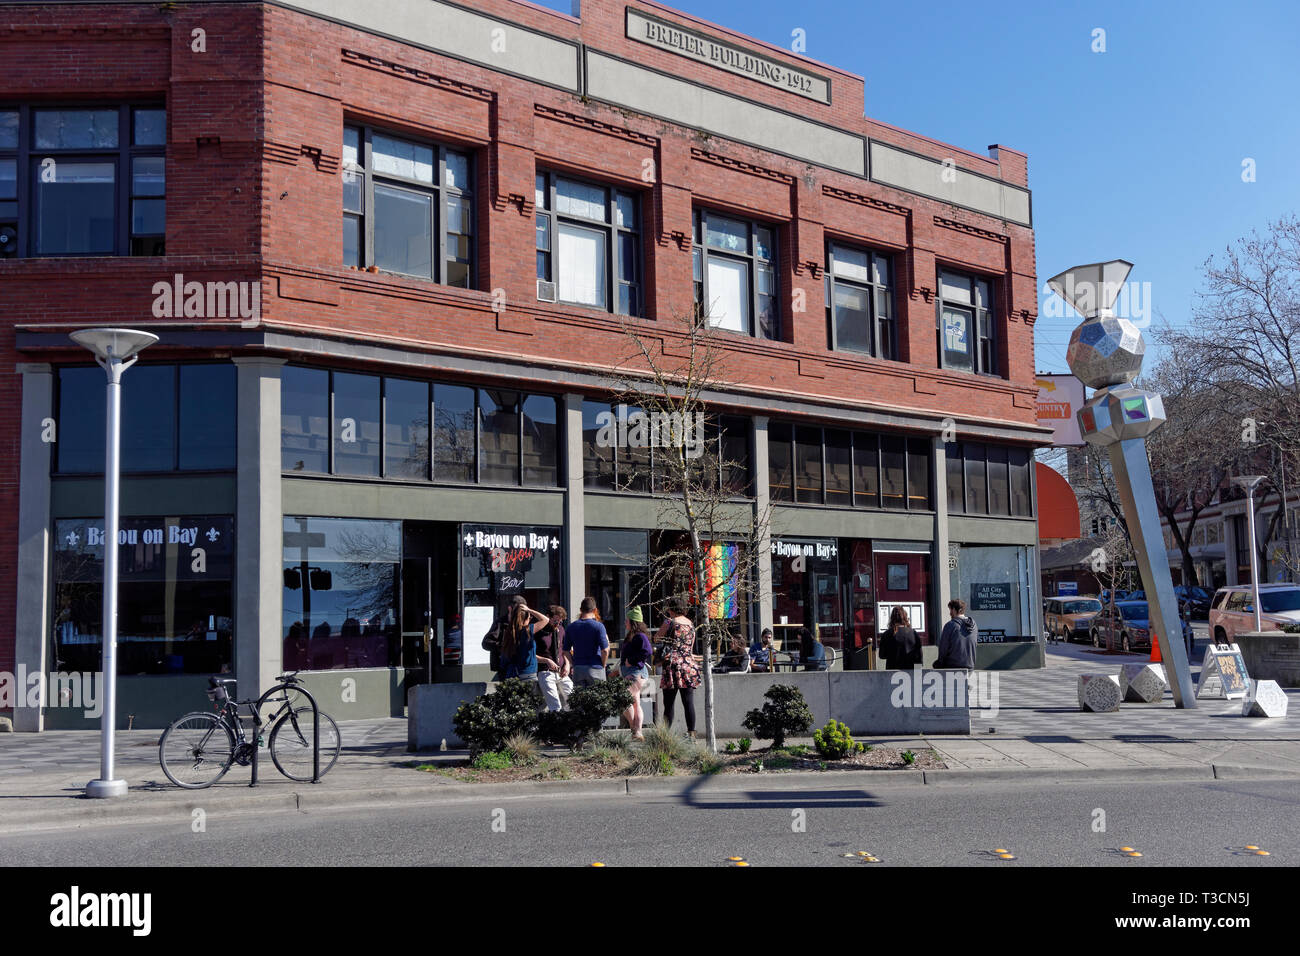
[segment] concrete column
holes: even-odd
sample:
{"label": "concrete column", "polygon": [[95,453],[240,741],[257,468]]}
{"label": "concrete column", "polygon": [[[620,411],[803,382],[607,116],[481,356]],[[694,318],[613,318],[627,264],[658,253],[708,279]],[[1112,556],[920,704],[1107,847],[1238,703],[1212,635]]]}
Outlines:
{"label": "concrete column", "polygon": [[932,579],[935,583],[934,596],[931,612],[931,621],[938,622],[938,627],[932,625],[929,629],[933,640],[937,644],[939,631],[947,620],[947,603],[952,598],[949,564],[949,526],[947,506],[946,467],[946,448],[942,435],[931,438],[932,446],[932,484],[934,491],[935,517],[933,535],[934,565]]}
{"label": "concrete column", "polygon": [[[770,518],[769,454],[768,433],[769,418],[762,416],[754,416],[753,423],[752,445],[753,449],[752,468],[754,483],[756,520]],[[757,557],[759,621],[760,629],[772,627],[773,617],[770,521],[765,520],[759,528],[758,543],[759,553]]]}
{"label": "concrete column", "polygon": [[[47,653],[53,634],[50,618],[51,516],[51,456],[55,435],[53,420],[53,373],[49,364],[19,363],[16,367],[22,376],[22,419],[20,427],[20,464],[15,636],[15,673],[44,674],[50,670]],[[14,729],[19,732],[40,732],[43,728],[43,713],[40,707],[26,707],[26,685],[19,684],[14,712]]]}
{"label": "concrete column", "polygon": [[234,663],[240,697],[256,697],[282,672],[283,656],[282,610],[283,516],[281,498],[281,360],[255,357],[234,359],[237,369],[237,475],[235,633]]}
{"label": "concrete column", "polygon": [[563,400],[565,445],[564,452],[565,495],[564,500],[564,538],[566,550],[566,604],[571,620],[578,618],[578,606],[582,598],[585,581],[585,504],[584,500],[582,394],[566,393]]}

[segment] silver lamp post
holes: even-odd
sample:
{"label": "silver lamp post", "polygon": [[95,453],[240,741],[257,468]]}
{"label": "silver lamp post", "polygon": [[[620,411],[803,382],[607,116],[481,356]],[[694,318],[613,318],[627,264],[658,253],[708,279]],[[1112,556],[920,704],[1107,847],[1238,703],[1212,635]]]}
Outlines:
{"label": "silver lamp post", "polygon": [[1097,391],[1077,413],[1081,434],[1089,444],[1106,447],[1148,600],[1153,631],[1168,671],[1175,705],[1180,708],[1196,707],[1179,612],[1165,549],[1146,449],[1146,437],[1166,421],[1161,395],[1131,385],[1140,370],[1146,348],[1140,331],[1130,320],[1115,316],[1112,308],[1133,265],[1123,259],[1074,267],[1047,281],[1050,287],[1085,317],[1072,334],[1066,356],[1072,374]]}
{"label": "silver lamp post", "polygon": [[120,439],[120,408],[121,378],[124,371],[134,364],[141,350],[159,341],[153,333],[117,328],[95,328],[71,333],[72,340],[90,351],[107,374],[104,534],[103,633],[102,671],[104,708],[101,717],[101,776],[86,785],[86,796],[94,798],[120,797],[127,795],[128,787],[126,780],[114,779],[114,748],[116,673]]}
{"label": "silver lamp post", "polygon": [[1259,483],[1263,481],[1264,476],[1241,476],[1232,478],[1233,482],[1247,491],[1247,518],[1253,598],[1255,632],[1262,631],[1259,584],[1258,561],[1256,538],[1254,499],[1255,490]]}

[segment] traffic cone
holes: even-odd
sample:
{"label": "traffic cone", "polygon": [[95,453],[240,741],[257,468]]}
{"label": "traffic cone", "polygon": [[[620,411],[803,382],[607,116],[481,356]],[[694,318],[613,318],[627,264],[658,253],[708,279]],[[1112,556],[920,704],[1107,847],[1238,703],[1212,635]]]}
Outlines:
{"label": "traffic cone", "polygon": [[1152,650],[1150,658],[1150,663],[1161,663],[1162,661],[1159,642],[1157,634],[1153,630],[1152,635]]}

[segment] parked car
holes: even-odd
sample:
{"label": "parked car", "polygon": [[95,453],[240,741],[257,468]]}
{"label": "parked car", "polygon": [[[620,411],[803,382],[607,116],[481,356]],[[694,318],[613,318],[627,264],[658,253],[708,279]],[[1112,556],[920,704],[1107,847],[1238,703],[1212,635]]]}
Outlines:
{"label": "parked car", "polygon": [[[1209,616],[1209,630],[1211,638],[1217,643],[1234,643],[1238,632],[1255,630],[1253,593],[1249,584],[1221,588],[1216,592]],[[1261,627],[1266,630],[1280,629],[1284,625],[1300,622],[1300,586],[1293,584],[1260,584],[1260,605]]]}
{"label": "parked car", "polygon": [[1060,597],[1048,600],[1044,621],[1048,636],[1058,638],[1068,643],[1078,637],[1085,640],[1089,637],[1093,620],[1102,609],[1102,603],[1096,598]]}
{"label": "parked car", "polygon": [[[1140,648],[1150,649],[1152,641],[1148,601],[1121,601],[1112,606],[1105,606],[1094,620],[1090,633],[1094,647],[1103,647],[1110,641],[1125,652]],[[1192,633],[1189,623],[1184,619],[1181,623],[1185,646],[1190,641]]]}
{"label": "parked car", "polygon": [[1121,589],[1117,589],[1112,592],[1111,589],[1106,589],[1101,592],[1099,599],[1103,605],[1109,605],[1112,601],[1117,602],[1126,600],[1128,592]]}
{"label": "parked car", "polygon": [[1213,597],[1208,590],[1199,586],[1178,585],[1174,589],[1179,602],[1181,612],[1185,609],[1188,616],[1194,619],[1207,619],[1209,614]]}

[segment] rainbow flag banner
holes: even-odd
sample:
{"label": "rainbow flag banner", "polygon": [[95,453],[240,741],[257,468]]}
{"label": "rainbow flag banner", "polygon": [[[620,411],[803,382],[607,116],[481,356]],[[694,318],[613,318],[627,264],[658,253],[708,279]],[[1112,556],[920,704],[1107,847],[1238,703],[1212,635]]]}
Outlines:
{"label": "rainbow flag banner", "polygon": [[708,609],[710,619],[727,619],[737,617],[740,611],[738,572],[740,555],[740,546],[736,544],[723,544],[715,543],[710,546],[706,563],[706,586],[708,590]]}

